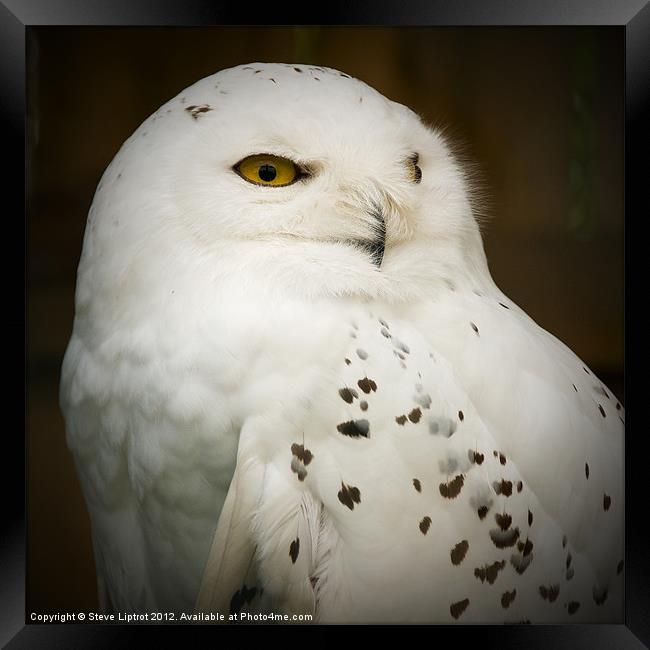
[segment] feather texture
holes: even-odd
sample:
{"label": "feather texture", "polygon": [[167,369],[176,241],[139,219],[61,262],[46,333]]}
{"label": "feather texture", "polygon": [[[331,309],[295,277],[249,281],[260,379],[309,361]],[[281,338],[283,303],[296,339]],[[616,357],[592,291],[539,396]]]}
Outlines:
{"label": "feather texture", "polygon": [[[349,340],[305,392],[293,384],[294,403],[280,420],[268,419],[246,444],[256,457],[265,449],[268,479],[247,536],[255,540],[259,584],[271,598],[271,611],[311,613],[309,600],[287,605],[286,591],[312,578],[318,620],[341,622],[403,621],[470,622],[510,621],[615,620],[621,613],[622,577],[616,573],[622,556],[622,422],[614,417],[607,424],[591,397],[593,374],[587,375],[581,362],[548,336],[519,350],[513,335],[511,355],[526,354],[532,367],[542,368],[533,378],[523,366],[503,367],[490,378],[490,390],[475,376],[484,373],[483,351],[494,352],[489,336],[502,312],[491,309],[490,299],[470,297],[471,312],[481,326],[479,337],[465,317],[453,329],[475,362],[465,368],[448,359],[449,322],[439,316],[425,336],[403,315],[394,315],[388,306],[350,311],[328,343]],[[310,503],[320,503],[324,526],[318,516],[304,517],[312,525],[296,525],[307,491]],[[545,376],[543,361],[554,349],[570,363]],[[493,420],[484,400],[491,400],[493,384],[502,396],[498,420]],[[291,459],[307,450],[311,458],[303,475],[296,472]],[[532,326],[513,307],[507,314],[513,329]],[[535,414],[528,418],[526,392],[536,388]],[[304,556],[305,565],[296,565],[291,554],[298,539]],[[597,603],[593,594],[609,594],[605,603]],[[609,508],[603,506],[604,493],[612,498]],[[314,549],[316,522],[322,527]],[[276,450],[268,453],[271,434]],[[473,392],[462,388],[479,383]]]}
{"label": "feather texture", "polygon": [[[194,612],[308,615],[321,622],[476,622],[559,621],[621,622],[622,610],[623,469],[624,409],[584,363],[499,291],[490,276],[466,178],[440,134],[430,129],[412,112],[344,73],[314,66],[253,64],[220,72],[194,84],[149,117],[124,144],[104,174],[90,210],[78,275],[74,329],[62,367],[61,398],[67,433],[91,519],[101,608],[118,612],[175,611],[180,621]],[[244,181],[232,168],[245,157],[260,153],[289,158],[306,173],[287,187],[265,187]]]}

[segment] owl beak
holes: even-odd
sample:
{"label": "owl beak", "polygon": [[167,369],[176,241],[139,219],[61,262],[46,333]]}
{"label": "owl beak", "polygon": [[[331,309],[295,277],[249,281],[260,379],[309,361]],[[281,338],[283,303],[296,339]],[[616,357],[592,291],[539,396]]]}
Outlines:
{"label": "owl beak", "polygon": [[364,247],[370,255],[374,265],[380,268],[384,257],[386,238],[386,224],[381,206],[375,204],[370,214],[372,216],[374,225],[374,235],[372,239],[364,243]]}

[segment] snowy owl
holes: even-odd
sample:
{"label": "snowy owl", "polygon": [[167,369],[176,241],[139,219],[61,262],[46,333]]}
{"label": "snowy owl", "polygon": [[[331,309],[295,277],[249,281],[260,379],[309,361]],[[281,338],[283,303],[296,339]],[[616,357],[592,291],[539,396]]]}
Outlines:
{"label": "snowy owl", "polygon": [[63,364],[60,396],[66,429],[91,521],[100,603],[103,610],[124,615],[163,611],[178,620],[361,622],[618,622],[622,621],[624,410],[614,395],[573,352],[534,322],[496,287],[489,272],[466,178],[441,134],[424,124],[415,113],[345,73],[323,67],[256,63],[225,70],[196,82],[150,116],[124,144],[103,175],[89,213],[77,280],[74,328]]}

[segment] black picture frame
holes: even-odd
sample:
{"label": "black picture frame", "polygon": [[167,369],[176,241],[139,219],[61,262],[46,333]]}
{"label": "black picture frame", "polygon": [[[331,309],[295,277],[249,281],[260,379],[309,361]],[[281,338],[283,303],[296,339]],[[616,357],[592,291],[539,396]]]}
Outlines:
{"label": "black picture frame", "polygon": [[[509,626],[450,626],[436,629],[436,642],[440,642],[440,633],[456,644],[480,643],[505,648],[641,648],[650,643],[650,564],[643,524],[648,510],[644,487],[648,454],[647,433],[642,427],[635,379],[643,376],[637,366],[645,359],[630,311],[634,285],[641,284],[630,268],[639,244],[641,219],[649,214],[643,161],[645,124],[650,92],[650,10],[647,0],[557,0],[542,2],[538,0],[467,0],[451,2],[445,0],[357,3],[330,2],[315,20],[298,7],[285,14],[252,12],[238,4],[225,2],[132,0],[1,0],[0,5],[0,66],[1,84],[0,109],[5,161],[3,180],[4,194],[12,199],[4,220],[16,228],[7,241],[26,241],[22,218],[25,202],[25,144],[25,40],[28,27],[39,25],[196,25],[241,24],[266,19],[275,24],[452,25],[456,26],[507,25],[617,25],[625,30],[626,65],[625,127],[625,266],[626,270],[625,301],[626,484],[625,625]],[[61,624],[55,625],[26,624],[25,599],[25,442],[17,427],[8,427],[4,434],[3,511],[0,553],[0,640],[7,648],[100,647],[149,642],[163,635],[171,644],[190,631],[176,627]],[[8,308],[4,321],[18,340],[21,325],[25,341],[26,285],[18,288],[16,262],[7,254],[2,258],[15,303],[24,307],[21,313]],[[25,387],[24,355],[12,368],[7,405],[21,404],[18,382],[13,379],[14,366]],[[215,628],[194,625],[193,632],[214,637]],[[18,345],[9,344],[10,350],[18,357]],[[4,247],[20,250],[17,245]]]}

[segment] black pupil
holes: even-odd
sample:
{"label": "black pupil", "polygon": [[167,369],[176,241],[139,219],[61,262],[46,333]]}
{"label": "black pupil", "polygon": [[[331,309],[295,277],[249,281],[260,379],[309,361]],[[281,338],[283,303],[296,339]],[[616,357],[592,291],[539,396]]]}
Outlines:
{"label": "black pupil", "polygon": [[273,165],[265,164],[260,166],[258,173],[261,180],[268,182],[273,181],[276,177],[277,173],[275,168]]}

